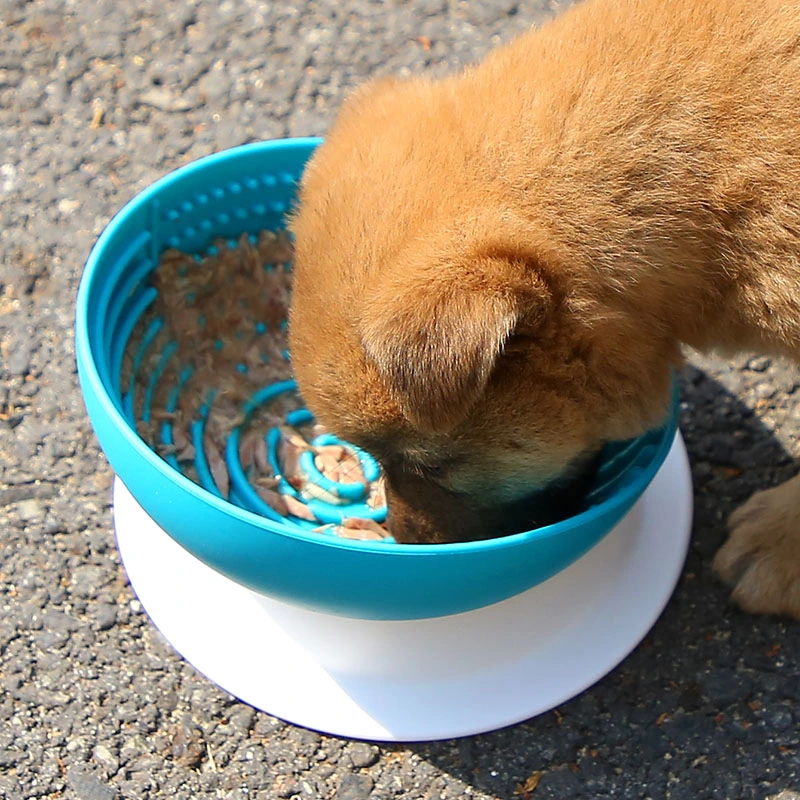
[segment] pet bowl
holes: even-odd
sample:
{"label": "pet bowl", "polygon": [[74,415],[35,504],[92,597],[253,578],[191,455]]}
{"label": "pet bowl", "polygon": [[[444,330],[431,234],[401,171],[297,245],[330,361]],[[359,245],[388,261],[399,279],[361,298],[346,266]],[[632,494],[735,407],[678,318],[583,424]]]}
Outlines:
{"label": "pet bowl", "polygon": [[[636,439],[607,446],[594,484],[580,513],[554,525],[501,538],[460,544],[403,545],[388,541],[352,541],[314,532],[301,524],[261,513],[243,482],[233,480],[226,497],[212,482],[192,479],[180,471],[174,460],[156,453],[136,431],[136,413],[122,365],[135,329],[154,297],[151,275],[168,248],[202,255],[220,238],[234,245],[240,238],[283,229],[303,167],[320,140],[296,139],[246,145],[198,160],[161,179],[128,203],[108,225],[89,256],[78,295],[76,321],[77,364],[86,406],[101,445],[114,471],[148,515],[182,547],[217,572],[258,593],[304,608],[356,618],[393,620],[433,618],[477,609],[517,595],[559,573],[598,543],[627,513],[652,480],[670,450],[677,427],[677,396],[664,426]],[[165,346],[150,376],[153,388],[175,397],[185,376],[180,369],[163,369],[171,354]],[[261,387],[257,401],[278,391],[274,385]],[[255,400],[244,402],[242,412],[247,417]],[[175,386],[156,387],[171,379]]]}

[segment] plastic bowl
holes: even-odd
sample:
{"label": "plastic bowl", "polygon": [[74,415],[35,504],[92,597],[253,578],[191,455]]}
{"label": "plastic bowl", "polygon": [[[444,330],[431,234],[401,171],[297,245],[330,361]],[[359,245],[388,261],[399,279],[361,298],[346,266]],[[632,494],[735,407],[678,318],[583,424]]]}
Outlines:
{"label": "plastic bowl", "polygon": [[282,228],[295,196],[296,182],[319,139],[294,139],[246,145],[203,158],[162,178],[127,204],[106,227],[89,256],[79,289],[76,318],[76,350],[80,381],[89,416],[111,466],[145,511],[180,545],[209,566],[242,585],[276,599],[323,612],[368,619],[417,619],[464,612],[504,600],[550,578],[589,550],[617,524],[646,489],[668,453],[677,428],[677,396],[665,426],[633,440],[608,446],[585,510],[562,522],[519,534],[463,544],[419,545],[344,540],[311,532],[290,523],[269,519],[219,496],[181,474],[141,439],[127,414],[119,369],[120,353],[130,335],[129,312],[138,302],[162,251],[170,246],[192,253],[203,252],[213,239]]}

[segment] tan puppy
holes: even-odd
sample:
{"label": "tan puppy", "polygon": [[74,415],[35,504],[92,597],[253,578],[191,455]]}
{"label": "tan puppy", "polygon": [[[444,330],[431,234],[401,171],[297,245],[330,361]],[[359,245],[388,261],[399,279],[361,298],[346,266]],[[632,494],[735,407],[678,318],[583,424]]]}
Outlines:
{"label": "tan puppy", "polygon": [[[668,400],[670,372],[680,361],[680,346],[762,349],[800,355],[800,0],[590,0],[495,52],[482,65],[447,80],[382,81],[356,92],[308,167],[295,220],[296,278],[290,330],[294,369],[306,402],[326,426],[377,454],[387,470],[392,531],[399,540],[437,542],[499,535],[525,526],[524,500],[533,490],[578,473],[605,442],[634,436],[661,422]],[[755,611],[800,614],[800,482],[794,481],[753,498],[734,518],[731,536],[715,564],[742,604]]]}

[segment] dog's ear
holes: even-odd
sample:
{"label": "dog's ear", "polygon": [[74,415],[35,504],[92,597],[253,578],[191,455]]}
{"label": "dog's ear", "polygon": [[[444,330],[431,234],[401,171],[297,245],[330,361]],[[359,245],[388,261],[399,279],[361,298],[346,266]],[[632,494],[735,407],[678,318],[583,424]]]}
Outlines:
{"label": "dog's ear", "polygon": [[433,270],[426,275],[403,273],[395,276],[369,295],[369,315],[362,317],[360,332],[365,352],[406,418],[419,429],[430,432],[446,432],[461,422],[484,391],[498,356],[521,319],[528,321],[540,317],[548,302],[546,286],[538,276],[530,275],[520,281],[518,268],[514,270],[516,279],[509,281],[509,260],[490,257],[471,262],[469,271],[453,279],[453,272],[448,270],[449,279]]}

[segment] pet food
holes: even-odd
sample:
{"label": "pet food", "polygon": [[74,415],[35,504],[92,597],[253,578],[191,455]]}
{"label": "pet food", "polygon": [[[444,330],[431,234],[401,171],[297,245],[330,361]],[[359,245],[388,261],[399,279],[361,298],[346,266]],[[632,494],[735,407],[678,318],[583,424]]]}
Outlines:
{"label": "pet food", "polygon": [[[385,505],[383,478],[368,482],[356,451],[343,444],[313,444],[323,431],[312,422],[290,426],[285,417],[302,406],[297,393],[288,390],[261,404],[252,400],[260,389],[291,379],[286,324],[291,286],[291,243],[284,233],[263,232],[257,237],[243,235],[236,241],[216,241],[203,258],[171,249],[164,252],[151,278],[156,298],[137,324],[126,351],[122,378],[139,435],[158,453],[187,476],[226,499],[232,491],[228,446],[232,433],[238,433],[238,463],[251,489],[274,513],[312,523],[321,523],[308,503],[313,500],[335,505],[343,501],[301,467],[301,456],[309,451],[316,472],[336,484],[363,483],[366,505],[375,510]],[[311,529],[353,539],[381,539],[389,535],[385,527],[370,519],[350,518],[337,525],[319,524]],[[278,431],[273,459],[269,456],[268,433]]]}

